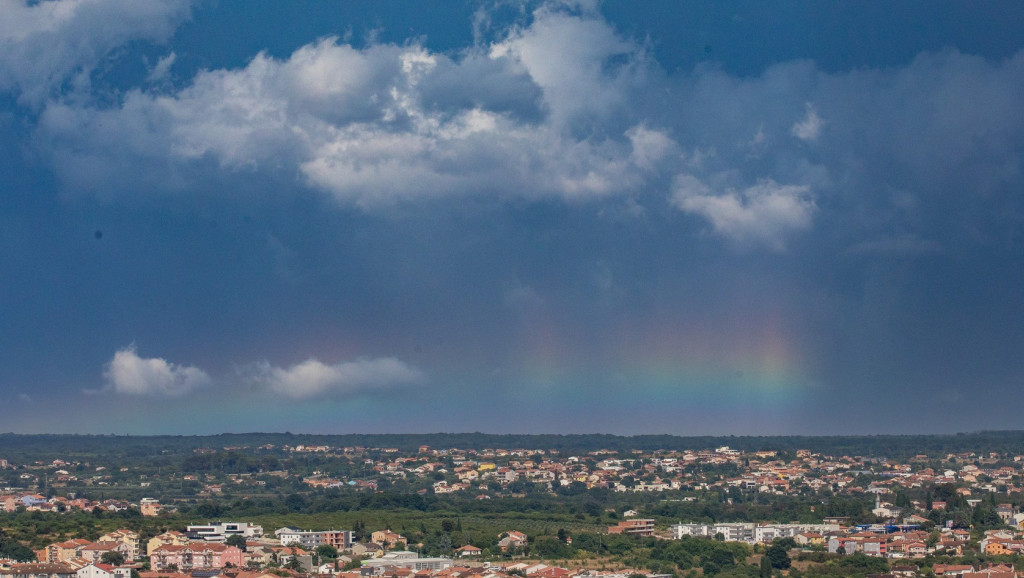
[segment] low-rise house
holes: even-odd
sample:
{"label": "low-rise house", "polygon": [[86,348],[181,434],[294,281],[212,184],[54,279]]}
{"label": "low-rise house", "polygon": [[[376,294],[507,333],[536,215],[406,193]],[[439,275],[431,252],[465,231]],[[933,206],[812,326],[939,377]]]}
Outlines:
{"label": "low-rise house", "polygon": [[245,567],[260,567],[265,566],[274,561],[274,553],[271,545],[253,542],[247,542],[244,554]]}
{"label": "low-rise house", "polygon": [[937,564],[934,564],[932,569],[935,575],[948,577],[961,575],[965,573],[974,572],[974,567],[970,565]]}
{"label": "low-rise house", "polygon": [[522,548],[527,545],[528,539],[526,535],[517,531],[509,531],[500,535],[498,545],[503,552],[516,548]]}
{"label": "low-rise house", "polygon": [[811,532],[806,532],[798,534],[793,538],[797,544],[802,546],[813,545],[820,545],[825,543],[825,540],[822,534]]}
{"label": "low-rise house", "polygon": [[378,544],[386,548],[399,547],[403,548],[407,546],[407,539],[403,536],[389,530],[374,531],[371,536],[371,542]]}
{"label": "low-rise house", "polygon": [[116,567],[106,564],[90,563],[76,570],[76,578],[131,578],[131,569],[127,567]]}
{"label": "low-rise house", "polygon": [[465,545],[455,550],[456,554],[460,557],[470,557],[477,556],[481,555],[482,551],[480,548],[470,545]]}
{"label": "low-rise house", "polygon": [[163,509],[163,507],[156,498],[141,498],[139,505],[140,511],[143,516],[150,517],[154,517],[159,515]]}
{"label": "low-rise house", "polygon": [[14,564],[10,568],[0,570],[0,578],[77,578],[74,569],[68,565],[63,563],[27,563],[25,564]]}
{"label": "low-rise house", "polygon": [[382,546],[378,544],[370,542],[369,543],[357,542],[350,547],[351,552],[356,556],[364,558],[374,558],[382,556],[384,554],[384,550]]}

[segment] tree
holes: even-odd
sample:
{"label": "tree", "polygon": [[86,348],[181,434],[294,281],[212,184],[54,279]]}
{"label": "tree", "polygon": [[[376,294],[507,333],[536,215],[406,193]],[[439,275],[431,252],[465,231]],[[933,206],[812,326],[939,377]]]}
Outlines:
{"label": "tree", "polygon": [[765,557],[769,559],[772,568],[779,569],[788,569],[791,565],[791,560],[785,547],[779,544],[773,544],[766,549]]}
{"label": "tree", "polygon": [[0,555],[13,559],[20,562],[36,561],[36,555],[32,549],[9,537],[0,530]]}
{"label": "tree", "polygon": [[244,536],[240,534],[233,534],[226,539],[224,543],[229,546],[233,546],[237,547],[243,551],[246,551],[246,540]]}
{"label": "tree", "polygon": [[101,562],[105,564],[109,564],[115,566],[121,566],[125,561],[125,557],[121,552],[115,551],[109,551],[102,554],[101,558]]}
{"label": "tree", "polygon": [[772,575],[772,565],[770,560],[767,555],[761,557],[760,563],[759,574],[759,578],[770,578]]}
{"label": "tree", "polygon": [[321,558],[333,560],[338,557],[338,550],[334,547],[328,544],[323,544],[318,546],[316,550],[316,554]]}
{"label": "tree", "polygon": [[303,495],[295,493],[288,495],[285,499],[285,505],[291,510],[297,512],[301,511],[307,506],[307,500]]}
{"label": "tree", "polygon": [[575,553],[573,548],[555,538],[544,536],[536,539],[531,548],[531,553],[540,557],[549,559],[566,558],[572,557]]}

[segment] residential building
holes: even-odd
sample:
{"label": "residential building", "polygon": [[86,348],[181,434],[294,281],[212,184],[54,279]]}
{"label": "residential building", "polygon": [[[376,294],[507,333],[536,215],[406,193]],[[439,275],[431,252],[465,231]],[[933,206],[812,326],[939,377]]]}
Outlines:
{"label": "residential building", "polygon": [[471,557],[480,556],[482,552],[480,548],[470,545],[465,545],[455,550],[455,551],[459,557]]}
{"label": "residential building", "polygon": [[142,498],[139,503],[140,511],[143,516],[150,517],[158,516],[163,508],[157,499],[151,498]]}
{"label": "residential building", "polygon": [[223,568],[228,564],[238,567],[244,566],[244,558],[242,550],[236,547],[217,543],[194,542],[183,546],[162,546],[153,551],[150,557],[150,563],[153,570],[163,571],[173,566],[182,572],[189,572],[200,569],[218,569]]}
{"label": "residential building", "polygon": [[191,539],[222,543],[231,535],[240,535],[246,538],[263,537],[263,529],[261,526],[245,523],[227,522],[229,523],[213,523],[205,525],[191,525],[187,527],[186,533]]}
{"label": "residential building", "polygon": [[612,526],[608,528],[608,534],[626,534],[642,536],[651,536],[654,532],[654,519],[631,519],[619,522],[617,526]]}
{"label": "residential building", "polygon": [[188,537],[184,533],[176,531],[169,531],[151,538],[147,543],[147,556],[151,556],[154,550],[162,546],[172,545],[179,546],[187,545],[190,541]]}
{"label": "residential building", "polygon": [[516,531],[509,531],[500,535],[498,545],[504,553],[510,549],[522,548],[526,546],[528,541],[526,534]]}
{"label": "residential building", "polygon": [[76,572],[77,578],[131,578],[131,568],[127,567],[116,567],[106,564],[99,564],[91,563],[79,568]]}
{"label": "residential building", "polygon": [[80,557],[79,553],[81,549],[92,543],[88,540],[82,539],[73,539],[48,545],[45,549],[46,555],[46,562],[53,564],[54,563],[66,562]]}
{"label": "residential building", "polygon": [[25,564],[15,564],[7,569],[0,569],[0,578],[76,578],[76,573],[69,565],[62,563],[27,563]]}
{"label": "residential building", "polygon": [[100,542],[112,542],[125,544],[128,548],[124,554],[126,562],[131,562],[137,560],[140,556],[140,541],[139,536],[136,532],[126,529],[119,529],[101,536],[97,541]]}
{"label": "residential building", "polygon": [[[792,537],[799,542],[813,540],[817,543],[825,543],[822,534],[839,531],[840,526],[836,524],[768,524],[760,525],[752,523],[721,523],[717,524],[677,524],[670,527],[671,536],[675,539],[680,539],[684,536],[706,536],[711,537],[721,534],[724,540],[751,543],[769,542],[778,538]],[[801,539],[800,534],[808,534],[813,535]]]}
{"label": "residential building", "polygon": [[376,531],[371,534],[371,541],[380,545],[386,548],[399,546],[406,547],[407,539],[401,535],[388,530]]}
{"label": "residential building", "polygon": [[416,571],[427,570],[442,570],[452,566],[452,560],[447,558],[420,558],[417,553],[405,551],[390,552],[379,558],[362,561],[362,569],[369,569],[372,574],[382,573],[385,567],[406,568]]}
{"label": "residential building", "polygon": [[91,543],[79,549],[79,557],[88,562],[100,562],[105,554],[112,553],[119,553],[125,560],[129,560],[131,556],[131,546],[123,542],[117,542],[104,541]]}
{"label": "residential building", "polygon": [[371,542],[354,542],[350,548],[352,553],[356,556],[363,557],[363,558],[370,557],[376,558],[382,556],[384,552],[383,547],[378,544]]}
{"label": "residential building", "polygon": [[323,531],[302,530],[290,527],[283,527],[274,532],[281,545],[298,545],[308,550],[313,550],[322,545],[328,545],[340,550],[349,549],[352,544],[352,531],[331,530]]}

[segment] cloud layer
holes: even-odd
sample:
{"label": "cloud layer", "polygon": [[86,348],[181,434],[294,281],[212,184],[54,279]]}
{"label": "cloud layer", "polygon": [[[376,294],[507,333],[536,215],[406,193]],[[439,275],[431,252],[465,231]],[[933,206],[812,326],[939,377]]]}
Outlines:
{"label": "cloud layer", "polygon": [[49,0],[29,3],[25,0],[0,0],[0,90],[14,90],[22,103],[35,106],[60,90],[62,85],[68,81],[79,89],[87,88],[94,68],[115,49],[133,40],[163,41],[190,15],[190,0],[156,0],[141,2],[130,0]]}
{"label": "cloud layer", "polygon": [[[425,374],[418,369],[396,358],[386,357],[342,362],[330,365],[311,358],[301,363],[285,368],[273,366],[265,362],[252,365],[245,369],[241,384],[248,388],[299,399],[315,397],[342,398],[365,392],[425,382]],[[195,366],[175,364],[161,358],[144,358],[139,356],[134,345],[118,350],[104,372],[106,386],[99,392],[145,397],[180,397],[218,384],[206,372]]]}
{"label": "cloud layer", "polygon": [[[41,116],[35,140],[54,165],[67,190],[109,196],[201,189],[211,175],[267,174],[323,191],[341,203],[372,210],[454,196],[557,198],[579,203],[624,196],[654,207],[661,203],[703,219],[717,235],[747,247],[783,248],[793,232],[812,229],[819,217],[844,218],[850,246],[881,234],[856,215],[885,206],[889,190],[907,198],[933,197],[957,203],[955,186],[942,173],[992,191],[996,203],[1008,184],[1021,177],[1015,148],[1024,138],[1024,125],[1013,107],[1023,97],[1024,55],[998,64],[953,52],[921,56],[904,69],[826,74],[807,62],[779,63],[758,77],[739,79],[710,68],[670,77],[649,58],[643,45],[621,37],[595,11],[543,4],[526,24],[509,28],[499,40],[452,55],[431,52],[421,44],[352,46],[331,37],[303,46],[283,60],[259,53],[243,68],[200,71],[187,86],[167,92],[129,89],[115,106],[79,99],[51,99]],[[885,219],[898,235],[932,236],[928,220],[896,210]],[[170,22],[162,12],[147,21]],[[14,86],[29,95],[28,80]],[[23,54],[17,61],[28,68],[31,58]],[[963,217],[992,218],[970,210]],[[700,191],[684,183],[702,183]]]}

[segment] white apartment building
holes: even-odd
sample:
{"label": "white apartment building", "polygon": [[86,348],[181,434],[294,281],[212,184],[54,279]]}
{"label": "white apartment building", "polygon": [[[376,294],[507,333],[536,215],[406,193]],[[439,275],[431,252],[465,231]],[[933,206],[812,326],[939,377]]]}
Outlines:
{"label": "white apartment building", "polygon": [[236,535],[240,535],[246,538],[254,538],[263,536],[263,527],[247,523],[240,523],[230,522],[226,523],[218,522],[205,525],[189,525],[186,530],[186,534],[189,538],[209,542],[223,543],[229,536]]}
{"label": "white apartment building", "polygon": [[352,535],[351,531],[332,530],[322,531],[303,530],[292,527],[285,527],[274,531],[275,535],[283,546],[292,545],[297,545],[307,550],[313,550],[322,545],[330,545],[340,551],[352,547]]}
{"label": "white apartment building", "polygon": [[673,539],[680,539],[684,536],[703,536],[712,537],[721,533],[725,541],[732,541],[743,542],[751,544],[771,541],[777,538],[794,537],[801,533],[812,532],[822,534],[839,531],[839,524],[768,524],[760,525],[752,523],[685,524],[680,523],[670,527]]}

